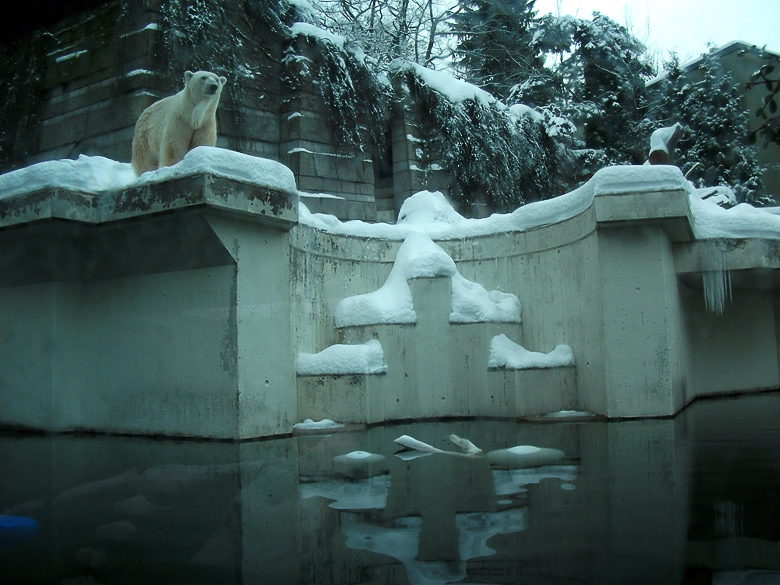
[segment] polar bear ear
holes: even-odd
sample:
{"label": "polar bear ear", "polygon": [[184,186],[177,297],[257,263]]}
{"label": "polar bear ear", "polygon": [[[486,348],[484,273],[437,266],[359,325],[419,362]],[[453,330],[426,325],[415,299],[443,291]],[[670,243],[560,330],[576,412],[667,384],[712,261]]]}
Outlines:
{"label": "polar bear ear", "polygon": [[189,81],[192,77],[195,74],[191,71],[187,70],[186,72],[185,70],[185,83],[189,82]]}
{"label": "polar bear ear", "polygon": [[222,76],[219,77],[220,86],[224,86],[227,80],[226,77]]}

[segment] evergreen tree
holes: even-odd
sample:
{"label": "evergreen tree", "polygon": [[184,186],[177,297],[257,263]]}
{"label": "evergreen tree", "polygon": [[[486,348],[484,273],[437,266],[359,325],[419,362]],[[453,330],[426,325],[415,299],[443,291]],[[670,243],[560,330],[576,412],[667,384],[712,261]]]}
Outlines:
{"label": "evergreen tree", "polygon": [[740,202],[763,204],[770,203],[771,199],[763,195],[756,149],[748,144],[748,113],[741,104],[741,94],[731,75],[725,71],[716,57],[711,53],[704,57],[698,70],[686,73],[681,70],[675,56],[665,65],[666,77],[656,85],[652,118],[656,127],[667,126],[679,121],[685,128],[675,148],[676,163],[692,182],[699,187],[724,185],[731,187]]}
{"label": "evergreen tree", "polygon": [[641,164],[644,160],[645,148],[638,136],[641,124],[647,110],[646,82],[653,74],[652,68],[644,58],[645,48],[627,29],[601,14],[595,12],[592,20],[578,20],[573,36],[574,51],[571,57],[562,64],[564,74],[568,79],[568,83],[574,86],[573,95],[574,107],[570,106],[570,113],[582,130],[586,148],[603,151],[608,164]]}
{"label": "evergreen tree", "polygon": [[750,132],[749,139],[752,144],[761,138],[763,148],[767,148],[772,141],[780,146],[780,114],[778,110],[778,101],[780,101],[780,56],[763,50],[761,55],[765,62],[751,77],[750,81],[746,85],[746,91],[756,87],[764,86],[766,93],[763,103],[757,110],[755,114],[761,121],[759,126]]}
{"label": "evergreen tree", "polygon": [[468,80],[502,98],[507,97],[513,87],[545,73],[543,57],[534,38],[533,24],[536,14],[534,10],[535,0],[463,0],[458,14],[453,17],[452,29],[458,39],[455,51],[458,66]]}

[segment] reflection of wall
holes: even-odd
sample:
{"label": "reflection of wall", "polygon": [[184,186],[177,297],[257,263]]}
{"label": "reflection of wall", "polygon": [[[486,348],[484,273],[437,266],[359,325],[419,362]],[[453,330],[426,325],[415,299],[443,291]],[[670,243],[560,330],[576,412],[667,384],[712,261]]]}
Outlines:
{"label": "reflection of wall", "polygon": [[[514,581],[554,579],[607,584],[633,583],[663,585],[680,583],[684,575],[688,494],[685,422],[681,419],[604,424],[530,426],[495,422],[422,424],[371,429],[365,436],[349,434],[316,440],[322,466],[306,463],[307,483],[328,469],[328,458],[359,447],[390,456],[386,508],[345,511],[342,500],[323,499],[313,517],[322,519],[326,503],[331,516],[315,539],[305,539],[306,546],[330,541],[329,530],[348,538],[331,547],[333,558],[322,558],[337,576],[363,567],[363,572],[382,582],[442,583],[467,578],[475,582],[501,582],[511,576]],[[452,430],[487,451],[517,444],[532,444],[566,449],[566,465],[512,471],[486,467],[483,461],[445,455],[426,456],[407,462],[390,455],[388,448],[394,437],[405,432],[445,449],[441,437]],[[393,561],[406,573],[389,580]],[[349,484],[350,480],[329,475],[327,481]],[[307,558],[328,553],[321,549],[306,553]],[[321,573],[321,583],[338,582]],[[331,490],[332,498],[339,498],[337,490]],[[358,556],[343,553],[345,547]]]}

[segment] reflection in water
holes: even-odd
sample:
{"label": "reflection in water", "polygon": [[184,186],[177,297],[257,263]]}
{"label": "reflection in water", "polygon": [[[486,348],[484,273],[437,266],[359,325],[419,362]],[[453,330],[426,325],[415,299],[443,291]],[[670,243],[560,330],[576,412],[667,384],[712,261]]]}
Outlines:
{"label": "reflection in water", "polygon": [[[458,421],[387,426],[364,431],[239,443],[190,442],[100,437],[0,436],[0,582],[72,584],[302,584],[577,583],[720,584],[780,583],[780,393],[698,403],[673,420],[537,424],[491,421]],[[453,449],[449,435],[467,438],[483,452],[474,456],[421,453],[416,457],[399,457],[394,440],[405,433],[441,450]],[[514,454],[560,453],[559,458],[520,468],[490,454],[515,447]]]}
{"label": "reflection in water", "polygon": [[[309,479],[300,484],[299,491],[302,498],[321,497],[330,500],[329,507],[340,510],[339,523],[348,548],[367,551],[391,557],[403,565],[408,581],[413,585],[434,585],[459,582],[467,577],[466,561],[497,554],[487,543],[494,536],[519,532],[528,528],[528,486],[549,478],[572,483],[576,477],[576,465],[539,466],[541,449],[527,446],[521,454],[533,454],[533,458],[516,457],[511,462],[504,456],[503,463],[529,464],[535,467],[516,469],[490,469],[490,459],[468,445],[469,451],[478,455],[462,456],[441,452],[413,458],[402,456],[386,470],[375,466],[373,472],[383,474],[359,480],[347,478]],[[345,455],[336,455],[333,462],[343,462]],[[370,454],[366,453],[360,460],[370,462]],[[367,464],[364,474],[373,473]],[[372,509],[372,514],[356,513]]]}

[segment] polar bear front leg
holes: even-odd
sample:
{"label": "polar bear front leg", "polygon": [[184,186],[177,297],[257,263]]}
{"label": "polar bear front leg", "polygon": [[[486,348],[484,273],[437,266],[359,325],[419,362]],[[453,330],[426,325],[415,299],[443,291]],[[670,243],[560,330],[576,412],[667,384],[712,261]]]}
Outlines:
{"label": "polar bear front leg", "polygon": [[188,151],[187,144],[182,144],[181,140],[171,136],[166,136],[163,140],[160,149],[160,166],[171,166],[181,161]]}
{"label": "polar bear front leg", "polygon": [[195,130],[193,134],[189,149],[191,150],[199,146],[208,146],[213,147],[216,143],[217,135],[216,126],[213,124],[206,124],[206,125]]}

